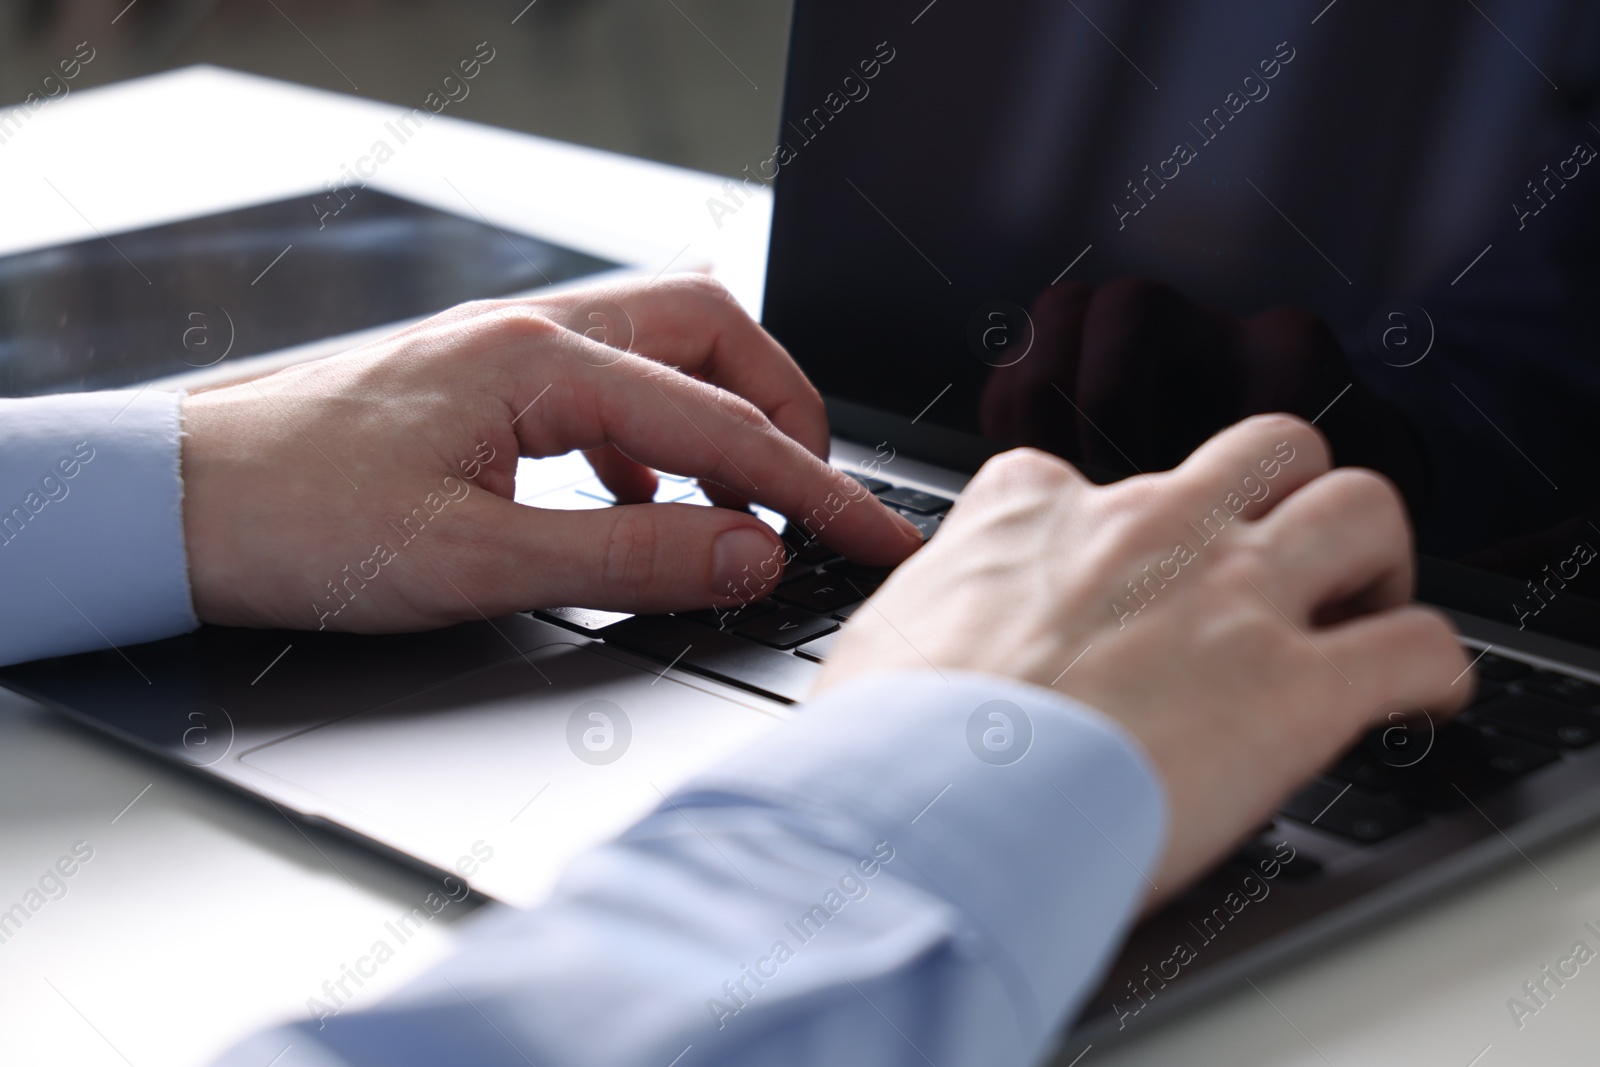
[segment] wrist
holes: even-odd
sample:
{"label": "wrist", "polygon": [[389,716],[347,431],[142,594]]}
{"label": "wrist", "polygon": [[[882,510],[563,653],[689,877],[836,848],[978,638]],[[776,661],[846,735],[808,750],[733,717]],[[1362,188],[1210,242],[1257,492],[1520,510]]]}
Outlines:
{"label": "wrist", "polygon": [[246,569],[232,520],[243,504],[243,492],[260,481],[236,464],[237,454],[248,446],[239,440],[237,428],[230,434],[226,416],[229,405],[224,391],[185,395],[181,401],[180,469],[182,484],[182,524],[193,608],[202,623],[247,624],[250,620],[228,593],[236,589]]}

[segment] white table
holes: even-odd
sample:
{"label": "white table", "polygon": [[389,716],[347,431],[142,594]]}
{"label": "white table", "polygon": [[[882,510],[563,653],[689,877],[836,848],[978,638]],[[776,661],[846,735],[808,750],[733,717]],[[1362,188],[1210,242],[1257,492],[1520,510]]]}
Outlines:
{"label": "white table", "polygon": [[[78,841],[94,853],[0,950],[0,1063],[176,1067],[205,1063],[239,1034],[277,1019],[305,1016],[306,1000],[379,937],[384,923],[422,899],[430,884],[359,847],[298,830],[277,813],[100,738],[19,697],[0,693],[0,911],[17,901]],[[1600,832],[1511,861],[1501,872],[1328,950],[1118,1045],[1090,1049],[1080,1067],[1143,1064],[1395,1065],[1453,1067],[1594,1062],[1600,1045],[1600,963],[1586,967],[1519,1031],[1506,1002],[1581,938],[1600,948],[1582,924],[1600,918]],[[205,67],[72,95],[40,111],[0,151],[0,254],[311,191],[360,154],[395,108]],[[717,178],[444,118],[435,119],[384,167],[372,184],[459,212],[463,193],[491,220],[576,243],[650,269],[708,262],[749,308],[758,309],[771,201],[759,195],[717,226],[705,204],[723,185]],[[447,953],[468,908],[453,904],[366,983],[354,1004],[373,1002]]]}

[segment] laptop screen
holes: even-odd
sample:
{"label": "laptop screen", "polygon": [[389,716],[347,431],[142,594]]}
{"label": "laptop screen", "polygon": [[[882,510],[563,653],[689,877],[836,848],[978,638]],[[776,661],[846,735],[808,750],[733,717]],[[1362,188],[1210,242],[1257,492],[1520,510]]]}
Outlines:
{"label": "laptop screen", "polygon": [[888,436],[948,464],[1011,445],[1035,445],[1112,476],[1171,467],[1213,432],[1253,412],[1284,409],[1318,421],[1340,462],[1380,469],[1404,490],[1425,555],[1512,578],[1482,610],[1529,628],[1560,601],[1600,593],[1600,7],[1584,0],[1424,0],[1405,4],[1264,0],[891,0],[872,4],[798,0],[778,150],[745,168],[747,182],[777,180],[764,320],[842,413],[869,411]]}

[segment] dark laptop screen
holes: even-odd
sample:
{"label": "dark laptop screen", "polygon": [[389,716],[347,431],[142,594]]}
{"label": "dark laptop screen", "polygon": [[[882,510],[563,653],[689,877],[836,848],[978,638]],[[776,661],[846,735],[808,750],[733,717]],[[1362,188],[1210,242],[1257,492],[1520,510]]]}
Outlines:
{"label": "dark laptop screen", "polygon": [[[1290,410],[1319,421],[1341,462],[1378,467],[1403,487],[1427,555],[1538,582],[1521,611],[1600,586],[1600,126],[1600,7],[1587,0],[1427,0],[1397,5],[1361,0],[1022,0],[798,1],[779,153],[747,168],[753,181],[779,172],[764,319],[841,411],[886,409],[911,440],[927,426],[979,436],[992,448],[1029,443],[1114,475],[1173,466],[1211,432],[1255,411]],[[1493,614],[1514,623],[1525,617],[1507,601]]]}

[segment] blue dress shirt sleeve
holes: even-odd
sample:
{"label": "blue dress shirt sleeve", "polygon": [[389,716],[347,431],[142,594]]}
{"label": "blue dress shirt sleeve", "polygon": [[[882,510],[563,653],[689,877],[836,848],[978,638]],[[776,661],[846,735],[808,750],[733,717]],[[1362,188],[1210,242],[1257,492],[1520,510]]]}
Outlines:
{"label": "blue dress shirt sleeve", "polygon": [[1137,745],[1102,715],[1042,688],[974,674],[919,672],[875,675],[840,687],[804,709],[794,722],[691,783],[620,839],[575,861],[546,905],[526,912],[503,909],[479,919],[461,952],[390,1000],[362,1012],[331,1003],[307,1004],[317,1017],[252,1038],[222,1058],[223,1066],[336,1067],[473,1064],[479,1067],[703,1067],[707,1065],[1023,1065],[1039,1059],[1093,988],[1137,910],[1164,838],[1165,805],[1159,782]]}
{"label": "blue dress shirt sleeve", "polygon": [[180,468],[180,394],[148,389],[0,400],[0,585],[9,601],[0,630],[0,665],[171,636],[198,626],[191,602],[182,525]]}

